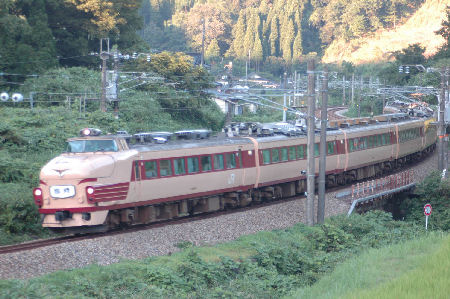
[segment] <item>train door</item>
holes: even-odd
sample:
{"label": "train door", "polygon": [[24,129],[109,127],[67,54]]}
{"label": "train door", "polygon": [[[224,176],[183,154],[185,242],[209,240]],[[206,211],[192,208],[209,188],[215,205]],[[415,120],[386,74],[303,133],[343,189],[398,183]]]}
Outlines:
{"label": "train door", "polygon": [[132,189],[134,194],[133,199],[133,201],[137,201],[136,202],[141,200],[141,187],[142,174],[142,170],[144,163],[145,162],[139,161],[134,161],[133,166],[133,171],[132,182],[133,180]]}

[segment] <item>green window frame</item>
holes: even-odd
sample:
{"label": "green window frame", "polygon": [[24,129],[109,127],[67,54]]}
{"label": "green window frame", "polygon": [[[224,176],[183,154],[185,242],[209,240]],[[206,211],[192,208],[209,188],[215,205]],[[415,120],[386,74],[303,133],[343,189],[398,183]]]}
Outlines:
{"label": "green window frame", "polygon": [[354,150],[354,139],[349,139],[348,144],[349,142],[349,152],[353,152]]}
{"label": "green window frame", "polygon": [[160,175],[162,177],[171,176],[172,174],[171,160],[161,160],[159,161]]}
{"label": "green window frame", "polygon": [[281,148],[280,152],[281,154],[281,161],[288,161],[288,148]]}
{"label": "green window frame", "polygon": [[186,174],[185,163],[185,158],[176,158],[178,159],[173,159],[174,169],[174,174],[177,175],[181,175]]}
{"label": "green window frame", "polygon": [[320,155],[319,147],[319,143],[315,143],[314,146],[314,156],[317,157]]}
{"label": "green window frame", "polygon": [[144,163],[145,173],[145,177],[148,179],[154,178],[158,176],[157,165],[156,161],[147,161]]}
{"label": "green window frame", "polygon": [[327,154],[330,155],[334,154],[334,146],[335,142],[333,141],[329,141],[331,142],[327,142]]}
{"label": "green window frame", "polygon": [[223,170],[224,168],[224,158],[223,154],[217,154],[215,155],[214,156],[214,170]]}
{"label": "green window frame", "polygon": [[304,145],[299,145],[301,146],[297,146],[297,159],[304,159],[305,157],[305,150]]}
{"label": "green window frame", "polygon": [[268,149],[264,149],[266,150],[262,150],[263,162],[263,164],[270,164],[271,162],[270,150]]}
{"label": "green window frame", "polygon": [[226,168],[228,169],[232,169],[236,168],[236,154],[234,153],[227,153],[226,155],[225,153],[226,159]]}
{"label": "green window frame", "polygon": [[198,157],[188,157],[187,159],[188,173],[198,173],[200,171],[199,168],[199,161]]}
{"label": "green window frame", "polygon": [[271,150],[272,156],[272,163],[276,163],[280,161],[279,153],[279,149],[273,149]]}
{"label": "green window frame", "polygon": [[296,150],[294,146],[290,146],[292,147],[289,147],[289,160],[295,160],[296,158]]}
{"label": "green window frame", "polygon": [[211,156],[201,156],[200,159],[200,161],[202,169],[203,172],[207,172],[212,170],[212,163]]}

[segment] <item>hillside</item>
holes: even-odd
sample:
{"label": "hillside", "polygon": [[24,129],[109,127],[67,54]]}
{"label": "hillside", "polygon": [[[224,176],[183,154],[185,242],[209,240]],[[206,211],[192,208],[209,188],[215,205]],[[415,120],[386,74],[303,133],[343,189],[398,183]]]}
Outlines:
{"label": "hillside", "polygon": [[450,0],[427,0],[408,21],[394,29],[388,30],[378,30],[374,36],[351,40],[349,43],[339,39],[332,42],[325,52],[323,59],[324,62],[329,63],[341,62],[345,60],[357,64],[380,61],[385,61],[392,58],[390,53],[401,50],[411,44],[419,43],[426,48],[425,56],[430,56],[436,53],[437,51],[445,42],[444,38],[434,33],[442,27],[441,24],[446,17],[445,7],[450,4]]}

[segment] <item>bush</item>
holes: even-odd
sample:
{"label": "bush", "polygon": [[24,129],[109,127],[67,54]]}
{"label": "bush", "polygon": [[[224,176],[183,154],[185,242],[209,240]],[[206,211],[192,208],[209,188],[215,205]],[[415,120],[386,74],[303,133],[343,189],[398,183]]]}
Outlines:
{"label": "bush", "polygon": [[10,183],[8,184],[0,184],[2,191],[2,195],[0,199],[0,227],[3,232],[9,234],[26,233],[24,232],[35,233],[42,231],[39,226],[40,222],[40,218],[31,193],[29,189],[18,183]]}
{"label": "bush", "polygon": [[424,204],[430,203],[432,206],[432,213],[428,220],[428,229],[441,230],[447,231],[450,230],[450,179],[441,180],[441,176],[439,172],[434,172],[429,176],[420,184],[418,185],[413,197],[408,198],[402,202],[401,207],[405,220],[416,223],[417,225],[424,226],[425,217],[423,211]]}

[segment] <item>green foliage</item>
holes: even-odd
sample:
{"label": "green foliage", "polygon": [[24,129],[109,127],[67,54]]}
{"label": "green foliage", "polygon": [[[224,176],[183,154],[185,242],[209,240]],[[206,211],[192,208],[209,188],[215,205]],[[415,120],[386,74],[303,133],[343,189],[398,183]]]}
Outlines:
{"label": "green foliage", "polygon": [[425,204],[430,203],[433,209],[431,215],[428,220],[428,229],[443,230],[447,231],[450,230],[450,187],[449,180],[441,180],[439,172],[435,172],[427,177],[417,188],[415,192],[416,196],[407,199],[402,203],[401,208],[406,220],[411,221],[419,225],[424,225],[424,217],[423,208]]}
{"label": "green foliage", "polygon": [[[408,64],[413,65],[418,64],[422,64],[426,61],[425,60],[424,54],[426,49],[418,44],[414,44],[410,45],[406,48],[399,51],[394,52],[394,56],[399,63],[402,64]],[[413,68],[411,71],[418,71]]]}
{"label": "green foliage", "polygon": [[[178,247],[186,249],[169,257],[153,258],[141,261],[129,261],[105,267],[93,266],[83,269],[56,273],[22,282],[17,280],[0,282],[3,294],[15,297],[30,297],[37,289],[42,297],[46,295],[76,297],[82,296],[112,298],[135,297],[170,298],[270,298],[282,296],[299,287],[311,285],[325,274],[331,272],[337,264],[360,253],[367,248],[382,246],[413,238],[419,233],[423,233],[423,229],[393,221],[391,215],[381,212],[370,212],[365,215],[340,216],[327,219],[325,224],[312,227],[298,224],[291,228],[247,236],[227,244],[206,248],[192,247],[189,242],[180,242]],[[213,254],[213,258],[206,259],[202,254],[204,248]],[[223,250],[228,247],[230,251]]]}
{"label": "green foliage", "polygon": [[31,192],[27,192],[28,190],[24,186],[24,184],[16,183],[0,184],[2,191],[2,195],[0,199],[0,207],[1,211],[0,216],[0,227],[3,233],[11,234],[15,234],[26,231],[32,232],[36,232],[40,230],[39,225],[39,217]]}

